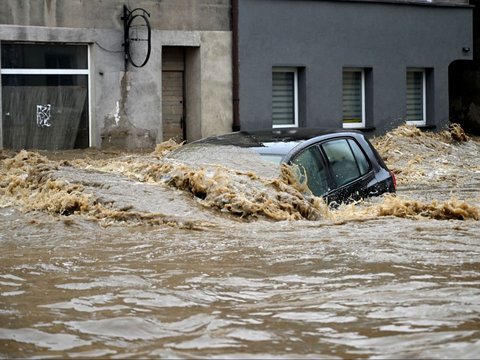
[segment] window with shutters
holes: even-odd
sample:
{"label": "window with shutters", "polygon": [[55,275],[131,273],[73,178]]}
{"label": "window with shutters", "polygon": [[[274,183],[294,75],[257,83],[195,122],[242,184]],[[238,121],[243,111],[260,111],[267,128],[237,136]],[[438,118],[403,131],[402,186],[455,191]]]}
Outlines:
{"label": "window with shutters", "polygon": [[272,127],[298,127],[298,72],[296,68],[273,68],[272,73]]}
{"label": "window with shutters", "polygon": [[408,69],[406,76],[406,118],[407,124],[416,125],[426,125],[426,80],[425,69]]}
{"label": "window with shutters", "polygon": [[343,122],[343,128],[361,128],[365,127],[365,73],[364,69],[359,69],[347,68],[343,70],[342,104]]}

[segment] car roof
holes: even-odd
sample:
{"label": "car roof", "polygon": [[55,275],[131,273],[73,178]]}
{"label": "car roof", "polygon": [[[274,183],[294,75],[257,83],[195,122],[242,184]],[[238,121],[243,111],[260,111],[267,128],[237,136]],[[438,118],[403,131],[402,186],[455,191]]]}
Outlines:
{"label": "car roof", "polygon": [[336,129],[293,128],[275,128],[271,129],[233,132],[201,139],[190,143],[193,144],[231,145],[246,148],[250,148],[256,152],[262,154],[267,154],[286,155],[295,147],[302,143],[303,147],[322,140],[334,137],[351,136],[363,136],[360,132],[352,130]]}

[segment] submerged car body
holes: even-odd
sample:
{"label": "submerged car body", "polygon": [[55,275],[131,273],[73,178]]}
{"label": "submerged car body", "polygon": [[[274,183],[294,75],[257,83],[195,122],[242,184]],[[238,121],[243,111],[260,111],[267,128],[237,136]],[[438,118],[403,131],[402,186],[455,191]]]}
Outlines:
{"label": "submerged car body", "polygon": [[358,131],[342,130],[311,130],[294,128],[296,129],[274,129],[262,131],[240,131],[203,139],[193,142],[197,144],[226,145],[248,148],[262,156],[265,160],[281,164],[297,165],[299,181],[306,181],[308,187],[314,195],[322,197],[329,203],[340,203],[396,191],[395,177],[389,170],[376,150],[362,133]]}

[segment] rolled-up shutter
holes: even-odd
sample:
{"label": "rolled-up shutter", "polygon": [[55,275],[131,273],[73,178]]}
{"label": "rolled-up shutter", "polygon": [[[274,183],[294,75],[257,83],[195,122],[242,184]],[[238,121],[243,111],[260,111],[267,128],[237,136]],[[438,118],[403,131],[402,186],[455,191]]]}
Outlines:
{"label": "rolled-up shutter", "polygon": [[272,122],[273,126],[292,126],[296,125],[296,82],[295,78],[296,74],[294,70],[288,71],[281,71],[275,70],[272,74]]}
{"label": "rolled-up shutter", "polygon": [[362,71],[343,71],[343,121],[346,123],[362,123],[363,117],[363,110],[362,87]]}
{"label": "rolled-up shutter", "polygon": [[424,122],[425,120],[424,98],[425,100],[424,91],[424,71],[407,71],[407,92],[406,117],[407,121]]}

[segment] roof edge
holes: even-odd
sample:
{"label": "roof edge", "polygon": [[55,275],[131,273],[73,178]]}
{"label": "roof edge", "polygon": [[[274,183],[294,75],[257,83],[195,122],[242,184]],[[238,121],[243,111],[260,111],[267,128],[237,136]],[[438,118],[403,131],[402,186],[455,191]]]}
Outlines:
{"label": "roof edge", "polygon": [[433,2],[426,0],[421,1],[417,0],[309,0],[312,1],[335,2],[354,3],[384,4],[387,5],[410,6],[430,7],[443,8],[473,8],[476,6],[466,3],[468,4],[445,2]]}

